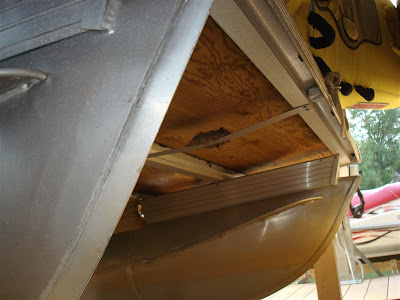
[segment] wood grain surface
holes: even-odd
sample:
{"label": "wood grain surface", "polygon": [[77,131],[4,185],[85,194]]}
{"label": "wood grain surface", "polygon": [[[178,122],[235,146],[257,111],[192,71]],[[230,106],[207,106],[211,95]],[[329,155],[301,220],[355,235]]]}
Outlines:
{"label": "wood grain surface", "polygon": [[[290,105],[216,23],[213,19],[209,18],[205,26],[182,78],[155,142],[171,148],[180,148],[198,141],[205,142],[217,132],[228,132],[232,133],[268,119],[291,109]],[[212,148],[208,148],[191,151],[189,154],[239,172],[250,174],[315,159],[326,157],[332,154],[299,116],[293,116],[253,133]],[[194,187],[207,183],[197,178],[151,168],[145,166],[134,191],[157,195]]]}
{"label": "wood grain surface", "polygon": [[[223,128],[231,133],[250,126],[291,109],[290,105],[286,101],[245,55],[213,20],[209,18],[199,40],[188,65],[157,137],[156,142],[172,148],[186,147],[196,135]],[[240,172],[259,171],[324,157],[331,154],[318,138],[299,116],[293,116],[247,136],[233,140],[217,148],[194,150],[190,154],[199,157]]]}
{"label": "wood grain surface", "polygon": [[314,269],[317,289],[318,297],[319,300],[341,300],[342,298],[340,283],[337,267],[335,251],[335,246],[333,240],[326,250],[319,259],[314,265]]}

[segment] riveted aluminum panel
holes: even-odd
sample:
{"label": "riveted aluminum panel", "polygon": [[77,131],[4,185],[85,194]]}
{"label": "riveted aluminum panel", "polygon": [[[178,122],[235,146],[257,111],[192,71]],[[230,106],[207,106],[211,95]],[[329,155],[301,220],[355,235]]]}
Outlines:
{"label": "riveted aluminum panel", "polygon": [[107,24],[103,22],[107,3],[108,1],[110,10],[116,10],[119,8],[112,2],[120,2],[120,0],[53,0],[49,1],[43,0],[30,0],[26,1],[11,0],[0,2],[0,60],[67,38],[90,30],[103,30],[107,29]]}
{"label": "riveted aluminum panel", "polygon": [[119,11],[115,32],[111,34],[99,31],[89,31],[0,62],[0,68],[23,67],[41,70],[48,74],[46,81],[35,86],[26,93],[0,103],[0,299],[74,299],[78,298],[100,258],[126,205],[141,169],[207,17],[210,1],[147,0],[143,1],[124,1]]}

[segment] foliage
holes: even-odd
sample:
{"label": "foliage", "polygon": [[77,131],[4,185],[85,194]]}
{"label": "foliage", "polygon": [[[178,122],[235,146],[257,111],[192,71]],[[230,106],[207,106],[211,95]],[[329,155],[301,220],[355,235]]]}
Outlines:
{"label": "foliage", "polygon": [[388,183],[399,181],[400,167],[400,109],[395,109],[391,110],[350,110],[350,129],[359,146],[363,161],[359,168],[363,171],[363,180],[361,184],[361,189],[369,189],[379,187]]}

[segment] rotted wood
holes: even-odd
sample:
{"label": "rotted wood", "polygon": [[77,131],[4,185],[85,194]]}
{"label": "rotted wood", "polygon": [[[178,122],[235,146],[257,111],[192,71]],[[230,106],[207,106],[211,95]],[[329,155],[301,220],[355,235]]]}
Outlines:
{"label": "rotted wood", "polygon": [[[156,139],[157,143],[173,148],[178,148],[208,141],[259,123],[292,108],[272,85],[213,20],[209,18],[199,40]],[[253,133],[212,148],[196,150],[188,153],[233,170],[248,173],[253,173],[314,159],[325,157],[331,155],[329,151],[313,132],[299,116],[293,116]]]}
{"label": "rotted wood", "polygon": [[[171,149],[149,154],[148,158],[154,158],[169,155],[192,151],[200,149],[217,147],[225,143],[237,138],[247,135],[271,125],[282,120],[309,110],[311,109],[309,105],[306,104],[301,106],[297,107],[280,114],[276,115],[271,118],[255,124],[251,126],[235,132],[233,133],[224,132],[224,135],[218,138],[211,140],[211,141],[204,138],[204,134],[199,134],[195,136],[189,144],[190,145],[182,148]],[[198,136],[200,138],[198,142],[197,140]],[[223,129],[220,127],[219,131]],[[217,131],[210,131],[213,132],[219,132]],[[208,131],[207,135],[210,133]],[[192,141],[196,141],[195,143]]]}

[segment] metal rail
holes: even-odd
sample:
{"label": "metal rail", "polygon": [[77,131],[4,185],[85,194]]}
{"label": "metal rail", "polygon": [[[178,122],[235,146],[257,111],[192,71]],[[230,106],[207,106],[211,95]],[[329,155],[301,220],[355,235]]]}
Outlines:
{"label": "metal rail", "polygon": [[354,250],[369,267],[380,277],[384,277],[383,273],[379,271],[371,261],[364,255],[360,249],[358,249],[354,244]]}
{"label": "metal rail", "polygon": [[327,158],[285,167],[278,169],[215,183],[209,185],[146,199],[140,205],[140,213],[147,223],[153,223],[197,214],[205,212],[262,200],[334,184],[337,177],[337,169],[338,156],[332,156]]}
{"label": "metal rail", "polygon": [[42,81],[46,80],[47,76],[48,75],[44,72],[39,70],[27,68],[0,68],[0,78],[20,77],[24,77],[36,79]]}

